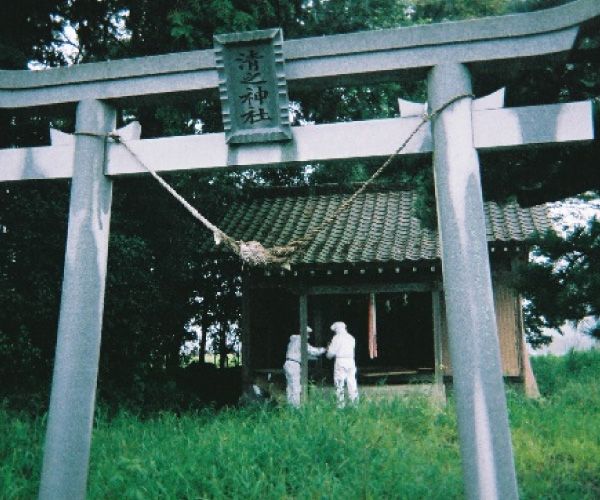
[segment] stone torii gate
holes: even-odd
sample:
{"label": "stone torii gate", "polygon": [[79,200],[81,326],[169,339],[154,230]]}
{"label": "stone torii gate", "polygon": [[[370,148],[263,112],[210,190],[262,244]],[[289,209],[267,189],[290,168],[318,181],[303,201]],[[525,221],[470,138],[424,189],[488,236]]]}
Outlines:
{"label": "stone torii gate", "polygon": [[[66,257],[55,364],[39,496],[41,500],[85,499],[103,311],[113,176],[146,172],[122,145],[99,137],[114,131],[117,106],[178,95],[193,98],[220,87],[214,54],[211,50],[83,65],[37,72],[0,71],[0,108],[19,108],[77,103],[75,137],[58,140],[51,146],[0,151],[0,181],[72,178]],[[593,140],[592,110],[589,102],[507,109],[473,109],[471,97],[454,102],[434,122],[422,128],[402,154],[432,154],[442,252],[443,277],[466,498],[470,500],[515,500],[518,492],[500,361],[482,203],[478,151]],[[434,110],[455,97],[472,92],[471,75],[496,73],[500,82],[516,68],[562,58],[576,45],[579,33],[600,17],[600,4],[595,0],[578,0],[568,5],[534,13],[354,34],[286,41],[283,47],[288,85],[292,88],[398,81],[409,78],[427,78],[429,108]],[[414,129],[421,119],[411,117],[291,128],[291,140],[283,142],[228,143],[226,134],[216,134],[127,141],[127,145],[141,161],[156,171],[230,167],[242,168],[388,156]]]}

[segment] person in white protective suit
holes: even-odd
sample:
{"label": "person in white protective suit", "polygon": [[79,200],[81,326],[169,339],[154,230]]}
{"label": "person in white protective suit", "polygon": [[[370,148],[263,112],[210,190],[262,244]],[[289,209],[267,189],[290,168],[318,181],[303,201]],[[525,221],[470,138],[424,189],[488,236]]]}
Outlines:
{"label": "person in white protective suit", "polygon": [[338,401],[338,406],[342,409],[345,405],[345,388],[347,388],[348,398],[353,404],[357,403],[359,398],[356,374],[357,373],[355,361],[355,339],[347,330],[346,324],[342,322],[336,322],[332,324],[331,329],[335,333],[328,347],[326,355],[329,359],[335,358],[333,377]]}
{"label": "person in white protective suit", "polygon": [[[290,338],[287,348],[286,355],[286,360],[284,364],[284,369],[286,377],[286,392],[288,403],[297,408],[300,404],[302,387],[301,384],[301,336],[298,334],[293,334]],[[323,348],[314,347],[308,343],[307,347],[308,359],[316,359],[316,357],[325,353],[327,349]],[[307,336],[309,337],[312,332],[311,328],[307,326]]]}

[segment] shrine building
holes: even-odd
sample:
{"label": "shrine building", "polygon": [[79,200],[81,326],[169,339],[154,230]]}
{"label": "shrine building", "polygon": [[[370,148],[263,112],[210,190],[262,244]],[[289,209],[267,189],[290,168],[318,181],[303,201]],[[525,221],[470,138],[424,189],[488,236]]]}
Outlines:
{"label": "shrine building", "polygon": [[[245,382],[277,392],[286,388],[283,367],[288,337],[306,323],[312,328],[311,345],[326,346],[332,335],[329,326],[336,321],[344,321],[356,339],[356,358],[360,386],[387,387],[418,383],[447,385],[452,379],[442,280],[439,237],[436,230],[424,227],[416,213],[418,196],[417,191],[393,187],[373,186],[364,192],[313,239],[304,252],[293,257],[289,269],[274,266],[246,268],[243,273],[242,352]],[[485,202],[485,217],[504,381],[536,384],[528,379],[528,361],[525,349],[521,297],[512,283],[511,274],[517,264],[526,262],[533,238],[551,229],[546,205],[522,208],[514,203],[503,205],[493,202]],[[316,228],[352,195],[352,189],[327,185],[318,187],[253,189],[247,197],[231,206],[220,224],[223,230],[236,239],[261,242],[265,247],[283,246]],[[331,385],[332,362],[322,357],[309,363],[308,376],[312,382]]]}

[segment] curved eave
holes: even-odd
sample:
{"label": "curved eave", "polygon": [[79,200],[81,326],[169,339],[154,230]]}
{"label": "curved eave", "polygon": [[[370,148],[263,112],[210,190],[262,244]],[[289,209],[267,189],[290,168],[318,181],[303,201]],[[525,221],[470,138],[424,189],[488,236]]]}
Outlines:
{"label": "curved eave", "polygon": [[[600,16],[600,3],[595,0],[578,0],[560,7],[529,13],[419,26],[285,41],[284,46],[287,79],[290,88],[369,83],[420,77],[428,68],[438,64],[452,62],[469,64],[475,71],[508,66],[501,63],[540,59],[567,53],[572,49],[580,25]],[[40,71],[12,70],[0,71],[0,108],[17,108],[72,103],[87,99],[103,99],[117,103],[163,96],[216,91],[218,83],[213,50],[206,50],[79,65]],[[357,67],[361,68],[360,76],[354,73]]]}

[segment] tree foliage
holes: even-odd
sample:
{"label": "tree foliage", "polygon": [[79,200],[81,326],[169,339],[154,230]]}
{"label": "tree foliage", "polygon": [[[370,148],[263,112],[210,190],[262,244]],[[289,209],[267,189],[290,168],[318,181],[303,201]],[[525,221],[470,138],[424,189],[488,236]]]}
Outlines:
{"label": "tree foliage", "polygon": [[0,399],[8,392],[15,391],[15,396],[37,390],[40,384],[49,379],[56,338],[66,235],[68,196],[68,183],[61,181],[48,182],[42,187],[38,182],[3,185],[0,191],[0,289]]}
{"label": "tree foliage", "polygon": [[5,0],[2,5],[4,15],[0,16],[0,68],[7,69],[24,69],[32,58],[56,61],[60,58],[51,48],[50,43],[54,38],[54,31],[60,28],[60,22],[51,15],[59,12],[61,2],[57,0]]}
{"label": "tree foliage", "polygon": [[[519,273],[519,284],[529,302],[526,312],[529,319],[530,333],[534,343],[544,343],[543,328],[559,330],[566,321],[577,323],[589,316],[600,317],[600,220],[592,218],[586,227],[577,227],[565,236],[552,232],[546,235],[537,247],[534,254],[535,260]],[[596,324],[587,333],[596,338],[600,338],[600,325]]]}

